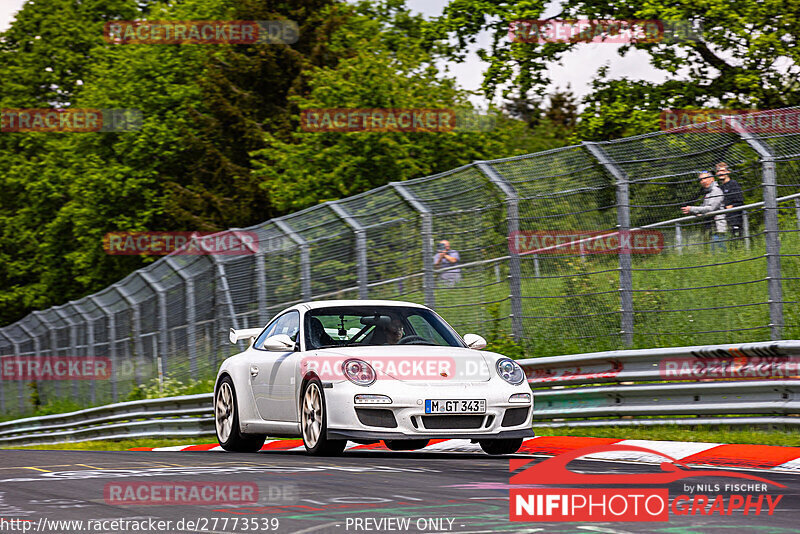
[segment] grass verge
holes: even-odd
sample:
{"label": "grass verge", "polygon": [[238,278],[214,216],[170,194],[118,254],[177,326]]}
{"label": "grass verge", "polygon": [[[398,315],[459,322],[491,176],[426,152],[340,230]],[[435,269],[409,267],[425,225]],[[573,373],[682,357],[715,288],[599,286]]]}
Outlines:
{"label": "grass verge", "polygon": [[3,449],[46,450],[81,450],[104,451],[122,451],[137,447],[162,447],[182,445],[202,444],[213,443],[216,439],[212,436],[207,437],[191,438],[149,439],[113,440],[104,440],[70,443],[35,445],[12,447],[3,447]]}
{"label": "grass verge", "polygon": [[570,428],[566,427],[556,428],[539,427],[533,426],[537,436],[580,436],[631,439],[677,441],[718,443],[725,444],[743,444],[789,446],[800,447],[800,430],[767,430],[745,429],[733,427],[725,427],[721,428],[708,426],[691,427],[687,426],[675,426],[653,427],[649,426],[627,427],[608,426],[589,428]]}
{"label": "grass verge", "polygon": [[[760,430],[731,427],[720,428],[708,426],[689,427],[675,426],[653,427],[618,427],[612,426],[589,428],[550,428],[533,426],[537,436],[574,436],[653,440],[677,441],[786,446],[800,447],[800,430]],[[199,438],[157,439],[145,439],[110,441],[98,441],[27,446],[23,447],[5,447],[6,449],[47,450],[80,450],[115,451],[126,450],[137,447],[165,447],[170,446],[214,443],[214,437]]]}

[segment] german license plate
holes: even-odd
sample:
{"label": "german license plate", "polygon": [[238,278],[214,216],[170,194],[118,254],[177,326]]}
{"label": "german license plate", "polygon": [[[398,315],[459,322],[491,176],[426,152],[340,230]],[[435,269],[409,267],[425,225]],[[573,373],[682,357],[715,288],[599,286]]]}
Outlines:
{"label": "german license plate", "polygon": [[478,400],[434,399],[427,399],[425,402],[425,414],[477,414],[486,412],[486,400],[482,399]]}

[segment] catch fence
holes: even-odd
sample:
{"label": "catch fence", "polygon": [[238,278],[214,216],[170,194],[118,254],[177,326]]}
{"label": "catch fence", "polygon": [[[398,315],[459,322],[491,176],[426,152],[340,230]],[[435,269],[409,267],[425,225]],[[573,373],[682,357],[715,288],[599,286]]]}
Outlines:
{"label": "catch fence", "polygon": [[[726,128],[703,125],[605,142],[583,144],[518,157],[474,163],[436,175],[390,184],[350,198],[324,204],[245,229],[258,236],[248,255],[170,255],[85,298],[31,314],[0,330],[0,354],[3,362],[27,358],[44,360],[58,356],[108,357],[112,371],[105,380],[3,380],[0,384],[0,413],[29,414],[34,403],[69,398],[84,407],[128,400],[138,385],[161,379],[185,380],[213,377],[221,360],[236,350],[227,343],[228,328],[258,328],[284,307],[302,301],[326,298],[398,299],[423,303],[435,309],[460,332],[478,332],[502,349],[524,348],[526,356],[548,356],[630,348],[669,347],[800,338],[799,296],[800,290],[800,133],[755,133],[741,117],[723,119]],[[699,203],[698,173],[721,162],[725,161],[744,192],[742,236],[713,243],[705,229],[710,217],[683,216],[679,207]],[[596,233],[623,235],[636,228],[659,232],[658,253],[606,253],[593,245]],[[539,233],[576,235],[572,247],[520,249],[515,240]],[[437,243],[444,238],[460,253],[454,285],[434,263]],[[767,122],[798,112],[797,108],[757,114]]]}

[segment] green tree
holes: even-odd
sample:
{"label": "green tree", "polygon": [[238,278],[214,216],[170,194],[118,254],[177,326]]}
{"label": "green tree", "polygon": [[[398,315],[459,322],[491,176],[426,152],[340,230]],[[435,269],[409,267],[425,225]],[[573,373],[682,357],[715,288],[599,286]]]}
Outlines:
{"label": "green tree", "polygon": [[[666,22],[665,39],[629,43],[618,50],[623,55],[633,48],[646,52],[653,66],[670,77],[664,84],[606,79],[602,70],[581,114],[578,134],[598,139],[651,131],[660,110],[670,107],[689,107],[776,108],[800,104],[796,81],[800,69],[797,42],[800,35],[800,0],[758,2],[711,0],[692,2],[609,3],[601,0],[566,0],[559,3],[560,12],[553,19],[623,19],[659,19]],[[479,51],[480,57],[488,63],[482,91],[492,99],[502,86],[505,95],[518,91],[524,94],[533,89],[543,89],[551,82],[546,71],[548,66],[560,60],[567,51],[583,45],[579,41],[539,44],[507,39],[509,23],[522,19],[541,19],[546,3],[538,1],[511,2],[507,1],[453,0],[430,28],[435,38],[454,37],[462,47],[474,41],[478,32],[488,29],[494,33],[490,49]],[[462,52],[453,55],[454,59],[463,59]]]}

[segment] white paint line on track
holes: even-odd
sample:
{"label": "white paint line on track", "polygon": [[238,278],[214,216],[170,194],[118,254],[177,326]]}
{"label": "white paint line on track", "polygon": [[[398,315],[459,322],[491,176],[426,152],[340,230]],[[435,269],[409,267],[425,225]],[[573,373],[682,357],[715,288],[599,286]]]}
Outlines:
{"label": "white paint line on track", "polygon": [[800,458],[797,458],[774,467],[770,470],[785,471],[793,473],[800,473]]}
{"label": "white paint line on track", "polygon": [[[724,444],[713,443],[636,440],[620,440],[614,445],[626,445],[643,447],[669,456],[679,461],[690,456]],[[580,457],[587,460],[614,462],[659,464],[667,460],[663,456],[636,451],[607,451]],[[419,451],[425,452],[481,452],[480,445],[468,439],[451,439],[430,445]],[[797,458],[769,469],[744,466],[740,467],[726,466],[726,469],[760,472],[770,471],[781,472],[789,474],[800,474],[800,453]],[[185,451],[194,445],[186,445],[154,448],[153,452],[180,451]],[[305,452],[305,447],[300,445],[289,449],[275,449],[280,451]],[[535,447],[535,441],[543,436],[536,436],[523,441]],[[209,452],[225,452],[220,445],[205,450]],[[385,449],[356,449],[366,451],[383,453],[391,452]],[[348,441],[346,450],[352,449],[360,444]],[[533,453],[525,456],[536,456],[549,457],[553,454],[539,454]],[[273,440],[264,442],[269,443],[283,440]],[[699,464],[694,467],[703,468],[703,464]]]}
{"label": "white paint line on track", "polygon": [[[678,460],[718,446],[720,444],[712,443],[676,442],[664,441],[631,440],[624,440],[613,445],[628,445],[641,447],[649,449],[665,454]],[[638,461],[650,463],[659,463],[667,460],[661,456],[635,451],[610,451],[606,452],[584,456],[587,458],[595,458]]]}
{"label": "white paint line on track", "polygon": [[447,451],[454,452],[473,452],[482,451],[478,443],[471,443],[471,440],[467,439],[451,439],[449,440],[437,443],[425,447],[422,451],[441,452]]}

